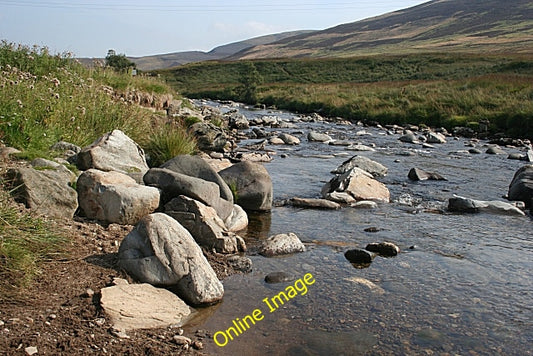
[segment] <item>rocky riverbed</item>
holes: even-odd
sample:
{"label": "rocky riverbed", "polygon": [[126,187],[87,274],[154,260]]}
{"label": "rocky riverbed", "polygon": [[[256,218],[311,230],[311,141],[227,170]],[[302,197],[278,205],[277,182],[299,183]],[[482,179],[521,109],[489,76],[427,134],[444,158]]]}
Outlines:
{"label": "rocky riverbed", "polygon": [[[448,210],[450,199],[459,196],[482,201],[494,201],[511,205],[504,197],[516,171],[528,162],[509,158],[526,158],[528,151],[527,144],[493,146],[487,141],[471,139],[450,134],[432,137],[413,127],[408,138],[402,128],[365,127],[338,121],[323,121],[319,118],[266,110],[238,109],[252,124],[246,131],[265,136],[242,140],[238,146],[263,147],[273,160],[264,164],[273,180],[274,206],[271,213],[251,216],[247,232],[243,234],[250,247],[273,234],[293,232],[306,244],[306,252],[275,258],[252,255],[253,271],[249,274],[232,276],[223,281],[226,293],[223,302],[203,311],[210,316],[191,325],[191,330],[200,327],[214,332],[227,330],[236,318],[242,318],[257,309],[267,312],[262,319],[222,347],[206,342],[206,349],[217,354],[275,354],[308,355],[339,354],[493,354],[530,355],[533,333],[530,302],[533,286],[530,274],[533,258],[530,216],[489,209],[476,213],[454,213]],[[344,203],[341,209],[308,209],[290,204],[291,197],[323,199],[322,189],[333,177],[332,172],[354,155],[368,158],[388,168],[386,175],[376,175],[376,179],[387,187],[390,193],[390,203],[380,200],[361,209]],[[294,282],[266,283],[264,277],[274,272],[284,272],[295,280],[311,272],[316,281],[305,295],[287,299],[282,307],[271,314],[263,300],[283,291]],[[384,257],[373,253],[372,263],[365,265],[353,265],[343,256],[347,250],[364,249],[368,243],[391,241],[402,250],[394,257]],[[414,168],[443,179],[410,179],[409,172]],[[208,102],[226,112],[235,109]],[[318,137],[310,131],[329,136]],[[271,137],[280,137],[283,143]]]}
{"label": "rocky riverbed", "polygon": [[[92,145],[82,149],[63,142],[58,149],[83,172],[78,177],[57,162],[39,160],[7,171],[8,182],[15,182],[19,199],[35,212],[55,216],[64,228],[90,232],[73,235],[73,260],[53,261],[64,269],[48,268],[29,296],[38,295],[39,285],[50,297],[36,304],[37,309],[0,310],[6,349],[47,352],[60,349],[68,353],[87,351],[149,353],[192,352],[223,355],[422,354],[530,354],[532,336],[531,307],[533,244],[530,236],[533,170],[531,145],[527,141],[502,139],[492,142],[464,137],[465,129],[455,133],[418,127],[366,126],[337,119],[268,110],[254,110],[235,104],[197,102],[204,120],[191,126],[206,154],[201,157],[178,156],[159,167],[149,167],[140,147],[118,130],[106,134]],[[71,282],[67,291],[60,291],[58,273]],[[233,132],[229,135],[212,122],[225,121]],[[144,303],[125,306],[127,298]],[[86,341],[75,338],[86,332]],[[86,278],[75,279],[81,272]]]}

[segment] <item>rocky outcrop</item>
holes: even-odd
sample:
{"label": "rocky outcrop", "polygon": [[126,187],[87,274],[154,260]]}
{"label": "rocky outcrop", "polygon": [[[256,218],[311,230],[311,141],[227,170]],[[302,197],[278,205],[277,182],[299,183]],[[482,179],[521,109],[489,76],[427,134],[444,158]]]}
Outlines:
{"label": "rocky outcrop", "polygon": [[279,234],[271,236],[266,240],[263,243],[260,249],[259,253],[264,256],[270,257],[280,255],[296,253],[305,251],[305,247],[301,241],[296,234],[292,233],[286,234]]}
{"label": "rocky outcrop", "polygon": [[78,206],[78,202],[76,190],[71,187],[71,183],[75,181],[76,177],[73,173],[64,166],[54,162],[44,160],[34,167],[27,167],[15,168],[8,170],[6,178],[13,191],[14,196],[17,201],[22,203],[27,207],[37,213],[51,217],[64,218],[72,218]]}
{"label": "rocky outcrop", "polygon": [[335,177],[327,183],[325,185],[322,189],[322,196],[327,199],[343,203],[353,203],[356,201],[366,200],[382,202],[390,202],[390,193],[386,186],[377,180],[373,179],[372,175],[356,167],[355,167],[343,174]]}
{"label": "rocky outcrop", "polygon": [[[103,309],[110,318],[110,321],[114,329],[125,331],[137,329],[143,329],[183,325],[194,311],[183,301],[173,293],[165,289],[157,288],[149,284],[143,283],[141,284],[124,284],[103,288],[101,291],[101,298],[100,302]],[[152,301],[158,301],[154,304]]]}
{"label": "rocky outcrop", "polygon": [[159,205],[160,195],[159,190],[155,188],[137,184],[134,179],[120,172],[105,172],[94,169],[89,169],[80,175],[77,182],[77,187],[79,206],[88,218],[98,220],[109,223],[113,223],[134,225],[144,216],[151,213],[156,210]]}
{"label": "rocky outcrop", "polygon": [[114,130],[99,138],[89,146],[82,149],[77,158],[77,165],[80,170],[97,169],[103,171],[116,171],[126,174],[137,173],[144,174],[148,169],[144,152],[142,148],[120,130]]}
{"label": "rocky outcrop", "polygon": [[209,249],[214,249],[218,252],[225,253],[235,253],[246,249],[244,240],[240,237],[229,231],[214,209],[205,205],[200,202],[182,195],[173,199],[164,206],[165,213],[175,219],[188,230],[198,244]]}
{"label": "rocky outcrop", "polygon": [[120,245],[118,257],[118,266],[139,281],[158,286],[166,286],[176,293],[189,304],[194,305],[209,304],[217,302],[223,298],[224,288],[198,246],[189,232],[173,218],[163,213],[154,213],[144,217],[124,239]]}
{"label": "rocky outcrop", "polygon": [[265,168],[261,164],[244,161],[236,164],[219,172],[220,175],[229,186],[235,190],[235,203],[242,207],[245,211],[270,211],[272,207],[273,188],[270,176]]}
{"label": "rocky outcrop", "polygon": [[359,168],[369,173],[374,177],[381,177],[386,175],[388,171],[387,167],[364,156],[355,155],[351,158],[347,160],[334,170],[330,173],[337,174],[343,174],[355,167]]}
{"label": "rocky outcrop", "polygon": [[521,216],[526,214],[515,205],[501,201],[486,201],[476,200],[459,196],[455,196],[449,199],[448,208],[449,212],[470,213],[475,213],[484,212],[511,215],[516,215]]}

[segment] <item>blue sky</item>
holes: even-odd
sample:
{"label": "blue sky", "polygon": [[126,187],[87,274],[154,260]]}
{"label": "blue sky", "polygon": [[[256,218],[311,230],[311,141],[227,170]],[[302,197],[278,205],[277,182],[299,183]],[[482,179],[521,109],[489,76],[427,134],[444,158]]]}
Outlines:
{"label": "blue sky", "polygon": [[355,1],[339,0],[282,1],[278,0],[231,0],[227,1],[197,0],[167,1],[157,0],[0,0],[0,40],[28,45],[46,46],[54,53],[72,52],[76,57],[105,57],[109,48],[132,57],[192,50],[208,51],[217,46],[263,35],[287,31],[309,29],[318,30],[414,6],[428,1],[364,0]]}

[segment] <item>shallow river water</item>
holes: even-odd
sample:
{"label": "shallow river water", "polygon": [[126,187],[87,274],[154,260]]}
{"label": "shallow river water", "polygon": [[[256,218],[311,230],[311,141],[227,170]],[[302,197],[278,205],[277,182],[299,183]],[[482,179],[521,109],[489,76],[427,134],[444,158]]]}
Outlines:
{"label": "shallow river water", "polygon": [[[300,146],[267,146],[277,152],[272,162],[264,164],[273,179],[274,201],[295,197],[318,198],[323,185],[334,176],[329,172],[354,155],[364,155],[388,167],[388,175],[380,179],[391,191],[391,202],[372,210],[345,208],[335,211],[301,209],[287,206],[274,208],[270,214],[251,216],[249,230],[241,234],[250,246],[273,234],[295,232],[306,244],[307,252],[272,258],[251,255],[253,270],[250,274],[232,276],[223,281],[225,292],[223,302],[203,310],[187,329],[194,331],[200,329],[209,330],[211,335],[229,328],[258,308],[262,313],[255,323],[221,347],[211,339],[205,340],[205,352],[220,355],[533,355],[533,239],[531,218],[490,214],[452,214],[435,212],[446,208],[448,199],[455,194],[481,200],[502,200],[514,173],[524,162],[507,159],[507,155],[469,154],[463,138],[427,149],[398,141],[399,135],[387,135],[380,129],[330,123],[301,123],[290,129],[266,129],[270,131],[294,133],[302,140]],[[268,273],[285,271],[300,279],[311,273],[316,283],[307,286],[307,293],[301,292],[272,312],[263,300],[275,296],[295,281],[268,285],[263,279]],[[392,241],[403,251],[394,258],[376,257],[368,268],[356,269],[344,258],[344,251],[354,247],[364,248],[368,242]],[[327,133],[335,139],[344,139],[375,146],[376,152],[351,152],[342,147],[307,141],[306,136],[312,130]],[[441,174],[447,181],[411,182],[406,175],[413,166]],[[293,122],[297,115],[283,112],[241,110],[248,117],[274,115]],[[368,227],[377,227],[379,232],[364,232]],[[504,148],[508,153],[520,151],[513,148]],[[356,136],[363,129],[370,135]],[[224,337],[218,334],[219,343],[225,343]]]}

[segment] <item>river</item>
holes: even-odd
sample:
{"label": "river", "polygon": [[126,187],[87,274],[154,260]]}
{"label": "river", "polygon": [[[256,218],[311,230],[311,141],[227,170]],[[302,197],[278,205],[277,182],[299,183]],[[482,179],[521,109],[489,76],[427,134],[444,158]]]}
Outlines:
{"label": "river", "polygon": [[[503,200],[514,173],[524,162],[507,159],[507,155],[471,154],[465,152],[467,139],[448,138],[448,142],[429,148],[400,142],[397,135],[386,135],[382,129],[321,122],[298,122],[294,128],[269,130],[296,134],[302,140],[299,146],[267,146],[277,152],[272,162],[264,164],[272,178],[275,202],[292,197],[318,198],[323,185],[334,176],[329,172],[355,154],[363,155],[386,166],[389,170],[387,176],[379,179],[390,189],[392,202],[373,209],[356,209],[348,207],[334,211],[302,209],[286,206],[274,207],[270,214],[251,216],[249,229],[241,234],[251,246],[273,234],[295,232],[306,244],[307,252],[271,258],[252,254],[253,272],[234,275],[223,281],[225,292],[223,302],[203,310],[187,329],[192,332],[198,329],[208,330],[211,336],[232,326],[259,308],[262,316],[232,340],[218,336],[219,346],[210,338],[205,339],[205,351],[210,354],[225,355],[533,355],[533,241],[531,218],[490,214],[453,214],[436,212],[445,209],[448,199],[455,194],[481,200]],[[355,268],[344,258],[344,251],[354,247],[364,248],[368,242],[391,241],[401,247],[401,254],[391,258],[376,257],[368,268]],[[263,279],[268,273],[285,271],[298,279],[310,273],[314,283],[272,312],[263,300],[274,296],[296,282],[268,284]],[[327,133],[335,139],[346,139],[375,146],[375,152],[351,152],[342,147],[307,141],[306,136],[310,130]],[[438,173],[449,180],[415,182],[408,180],[407,173],[414,167]],[[297,121],[298,115],[285,112],[239,109],[247,117],[274,115],[288,122]],[[368,227],[375,227],[378,232],[365,232]],[[509,153],[520,151],[515,148],[504,148]],[[211,101],[223,111],[229,109]],[[364,129],[369,135],[356,135]]]}

